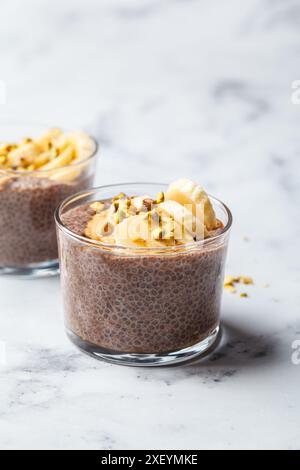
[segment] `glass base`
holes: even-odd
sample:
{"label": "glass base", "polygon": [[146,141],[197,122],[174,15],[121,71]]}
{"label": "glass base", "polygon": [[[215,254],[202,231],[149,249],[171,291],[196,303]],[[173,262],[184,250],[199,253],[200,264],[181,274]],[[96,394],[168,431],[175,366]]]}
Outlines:
{"label": "glass base", "polygon": [[34,263],[21,267],[12,267],[8,266],[0,267],[0,275],[4,275],[9,276],[21,278],[37,278],[54,276],[59,274],[59,264],[57,259],[55,260],[48,261],[41,263]]}
{"label": "glass base", "polygon": [[180,350],[163,353],[153,354],[149,353],[145,354],[141,353],[126,353],[109,350],[100,347],[83,340],[67,328],[66,331],[68,337],[80,350],[97,359],[120,365],[149,367],[170,365],[177,364],[205,355],[212,346],[217,344],[217,340],[219,335],[220,328],[218,325],[213,332],[206,338],[196,344]]}

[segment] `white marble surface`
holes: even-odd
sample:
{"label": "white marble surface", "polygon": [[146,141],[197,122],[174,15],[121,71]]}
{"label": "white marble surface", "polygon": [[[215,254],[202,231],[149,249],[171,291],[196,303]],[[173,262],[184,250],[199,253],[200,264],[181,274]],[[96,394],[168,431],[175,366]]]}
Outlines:
{"label": "white marble surface", "polygon": [[[292,342],[300,337],[299,205],[300,105],[291,104],[291,82],[299,78],[300,37],[299,33],[300,5],[297,0],[258,0],[225,2],[198,0],[90,0],[38,1],[2,0],[0,8],[0,77],[7,85],[7,104],[0,106],[0,124],[32,121],[86,129],[94,132],[102,145],[102,155],[98,165],[97,184],[147,179],[169,181],[178,176],[186,175],[202,182],[210,192],[222,198],[232,209],[235,218],[226,272],[253,276],[256,285],[247,289],[250,296],[247,300],[225,292],[223,302],[224,338],[216,353],[197,364],[165,369],[137,369],[108,365],[84,356],[69,343],[64,334],[58,279],[31,281],[0,278],[0,340],[6,344],[6,364],[1,366],[0,407],[0,448],[79,448],[88,449],[179,448],[275,448],[300,449],[300,366],[291,364]],[[267,281],[269,288],[260,287]]]}

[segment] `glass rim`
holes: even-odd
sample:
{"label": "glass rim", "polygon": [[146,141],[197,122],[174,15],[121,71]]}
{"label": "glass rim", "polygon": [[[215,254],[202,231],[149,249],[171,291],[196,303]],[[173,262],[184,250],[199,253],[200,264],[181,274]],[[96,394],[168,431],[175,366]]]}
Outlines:
{"label": "glass rim", "polygon": [[172,252],[176,251],[200,246],[204,246],[216,241],[226,234],[231,228],[233,219],[232,214],[228,206],[219,199],[209,194],[208,197],[224,209],[228,219],[226,224],[217,235],[200,240],[187,243],[180,245],[156,247],[146,247],[119,245],[112,244],[90,239],[84,236],[77,234],[68,228],[61,220],[61,212],[63,208],[71,202],[81,199],[82,196],[89,196],[95,194],[99,191],[112,188],[143,185],[148,186],[152,185],[159,186],[167,186],[167,183],[141,182],[131,182],[127,183],[119,183],[99,186],[78,192],[66,198],[59,204],[54,213],[55,222],[58,228],[72,238],[77,240],[87,245],[91,245],[99,248],[110,249],[110,251],[119,250],[126,250],[130,252]]}
{"label": "glass rim", "polygon": [[[46,175],[50,173],[57,172],[64,169],[72,167],[76,167],[91,160],[98,152],[99,148],[99,144],[96,138],[87,132],[86,134],[92,141],[94,145],[94,148],[90,155],[81,160],[68,164],[55,169],[39,170],[38,169],[30,171],[22,170],[18,170],[2,168],[0,166],[0,175],[11,175],[26,176],[36,174],[44,174]],[[61,129],[65,132],[69,132],[69,130]]]}

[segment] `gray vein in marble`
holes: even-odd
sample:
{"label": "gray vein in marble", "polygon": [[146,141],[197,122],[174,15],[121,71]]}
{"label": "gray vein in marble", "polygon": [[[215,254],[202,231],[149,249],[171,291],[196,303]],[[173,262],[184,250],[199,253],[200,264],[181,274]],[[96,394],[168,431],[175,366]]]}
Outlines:
{"label": "gray vein in marble", "polygon": [[270,105],[264,98],[260,97],[250,88],[248,84],[240,81],[232,80],[223,80],[215,86],[214,94],[217,101],[221,102],[227,98],[232,99],[236,99],[240,101],[247,106],[248,110],[246,114],[246,120],[252,121],[262,117],[270,111]]}

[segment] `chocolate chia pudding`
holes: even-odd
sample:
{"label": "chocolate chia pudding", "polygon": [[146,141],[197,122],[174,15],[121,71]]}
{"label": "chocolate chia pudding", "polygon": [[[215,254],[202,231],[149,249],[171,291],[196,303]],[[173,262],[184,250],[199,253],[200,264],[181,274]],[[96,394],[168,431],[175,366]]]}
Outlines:
{"label": "chocolate chia pudding", "polygon": [[42,262],[57,259],[58,255],[54,219],[53,215],[56,208],[61,201],[70,195],[92,185],[92,176],[73,183],[61,183],[45,178],[28,177],[0,179],[0,266],[7,266],[21,267],[29,264]]}
{"label": "chocolate chia pudding", "polygon": [[[124,221],[142,221],[157,211],[160,215],[170,208],[167,197],[178,198],[170,185],[167,191],[154,199],[142,195],[142,200],[152,200],[151,209],[148,203],[133,214],[130,209],[139,197],[121,195],[109,200],[104,199],[91,203],[84,196],[74,204],[63,206],[58,212],[58,233],[61,269],[61,279],[64,302],[66,328],[71,338],[79,347],[106,359],[118,354],[118,362],[132,362],[142,363],[144,358],[153,355],[166,358],[170,354],[201,344],[210,338],[215,339],[220,320],[220,308],[224,269],[230,221],[226,218],[229,211],[220,202],[218,219],[204,193],[196,201],[203,203],[203,221],[201,231],[194,227],[193,238],[185,232],[180,240],[174,233],[174,225],[166,239],[162,235],[170,229],[170,220],[178,222],[177,212],[153,224],[150,237],[142,238],[140,229],[138,237],[131,230],[121,246],[118,236],[118,229]],[[120,219],[121,202],[123,211],[126,206],[129,213]],[[131,361],[121,359],[122,355],[131,355]],[[207,341],[207,348],[212,342]]]}
{"label": "chocolate chia pudding", "polygon": [[94,170],[94,163],[88,158],[95,149],[95,143],[87,135],[80,133],[71,133],[72,138],[55,129],[35,140],[27,139],[19,144],[0,145],[0,269],[14,268],[18,269],[40,264],[58,259],[57,241],[55,230],[54,213],[55,209],[62,200],[74,193],[92,186]]}

